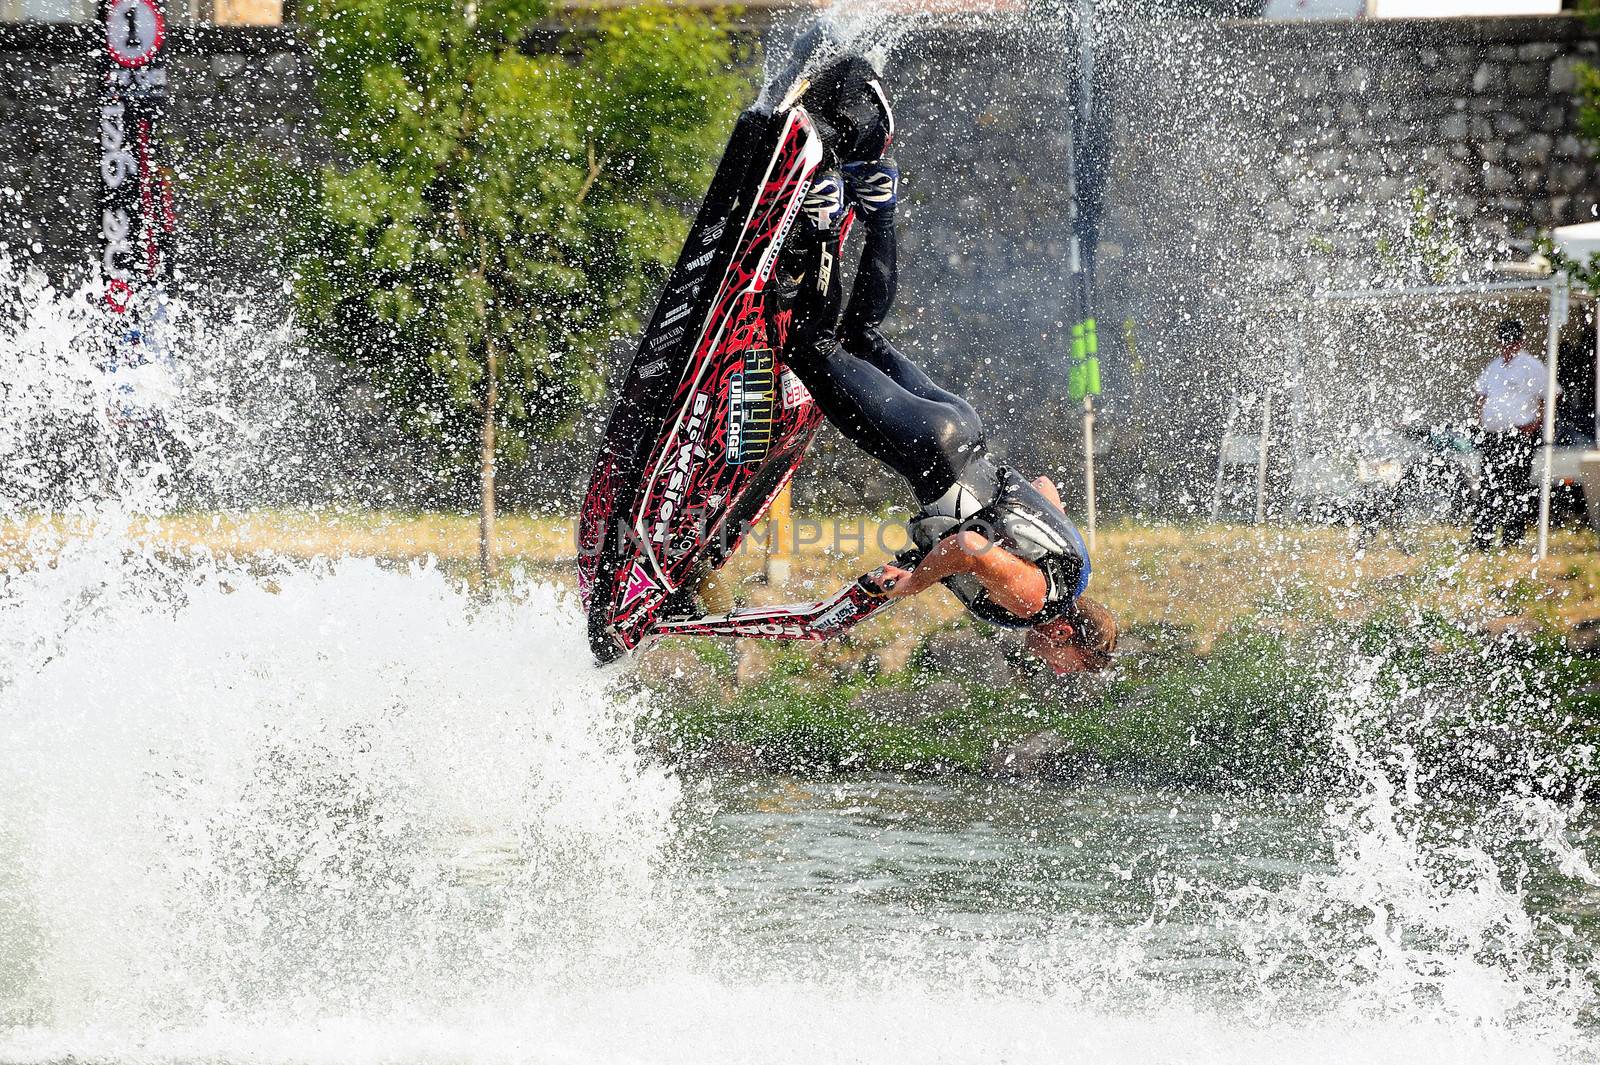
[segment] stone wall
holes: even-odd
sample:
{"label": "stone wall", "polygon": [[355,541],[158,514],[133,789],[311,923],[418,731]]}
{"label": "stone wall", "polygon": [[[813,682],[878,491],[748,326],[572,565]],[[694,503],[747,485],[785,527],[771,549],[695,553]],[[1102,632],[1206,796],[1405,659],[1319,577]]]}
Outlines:
{"label": "stone wall", "polygon": [[[1591,219],[1600,191],[1595,149],[1576,135],[1575,64],[1600,57],[1600,38],[1576,17],[1307,23],[1126,21],[1103,27],[1098,60],[1101,102],[1111,112],[1108,195],[1097,289],[1106,394],[1101,429],[1106,491],[1114,504],[1169,511],[1206,503],[1225,411],[1234,398],[1277,389],[1280,425],[1296,438],[1284,454],[1325,449],[1355,426],[1466,416],[1488,319],[1520,313],[1536,337],[1544,326],[1536,303],[1328,306],[1308,298],[1318,288],[1479,278],[1488,259],[1520,258],[1538,229]],[[1000,447],[1026,466],[1063,472],[1076,493],[1081,452],[1079,411],[1064,400],[1068,292],[1065,166],[1074,47],[1067,35],[1002,23],[983,30],[921,34],[902,46],[893,72],[904,132],[897,150],[906,171],[904,276],[898,326],[902,343],[980,405]]]}
{"label": "stone wall", "polygon": [[[0,184],[13,190],[0,201],[0,244],[44,267],[57,282],[72,283],[96,247],[98,181],[94,100],[97,89],[96,64],[103,43],[88,25],[0,25]],[[178,27],[168,32],[168,69],[173,89],[167,122],[184,224],[179,257],[191,278],[235,282],[250,272],[240,258],[239,240],[251,235],[220,231],[202,199],[184,192],[194,189],[197,161],[214,159],[218,150],[231,145],[288,156],[315,150],[306,53],[294,31],[271,27]]]}
{"label": "stone wall", "polygon": [[1295,398],[1294,447],[1313,452],[1360,425],[1468,417],[1471,382],[1485,356],[1487,324],[1500,314],[1520,314],[1539,338],[1545,325],[1538,300],[1378,303],[1332,306],[1306,298],[1316,288],[1481,279],[1488,260],[1524,257],[1523,240],[1550,226],[1593,220],[1600,193],[1595,147],[1576,136],[1575,64],[1600,59],[1600,39],[1576,17],[1509,19],[1226,24],[1153,31],[1149,26],[1119,26],[1102,65],[1116,107],[1105,253],[1100,276],[1103,317],[1131,319],[1139,347],[1111,366],[1119,411],[1121,484],[1139,484],[1169,502],[1206,484],[1228,397],[1272,387]]}

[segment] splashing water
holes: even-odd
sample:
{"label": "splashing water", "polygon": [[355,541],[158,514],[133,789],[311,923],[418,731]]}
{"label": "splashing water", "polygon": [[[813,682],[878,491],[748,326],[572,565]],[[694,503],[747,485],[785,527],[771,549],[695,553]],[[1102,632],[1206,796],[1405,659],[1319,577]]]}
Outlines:
{"label": "splashing water", "polygon": [[[934,0],[887,5],[880,0],[836,0],[820,12],[800,8],[780,23],[793,23],[791,32],[777,32],[772,39],[796,38],[792,54],[775,48],[767,56],[758,108],[773,108],[801,79],[811,79],[828,64],[845,55],[862,55],[881,73],[897,49],[925,26],[978,26],[1012,12],[1004,0],[981,0],[954,6]],[[1037,16],[1017,23],[1035,28],[1049,24]]]}
{"label": "splashing water", "polygon": [[0,341],[7,379],[0,464],[9,484],[1,521],[30,531],[0,591],[0,969],[0,1032],[130,1032],[205,1024],[209,1019],[446,1002],[501,986],[560,983],[571,969],[604,980],[608,966],[670,936],[640,930],[654,919],[652,868],[666,842],[677,788],[662,772],[641,767],[623,727],[639,707],[610,697],[590,666],[574,608],[553,587],[526,585],[492,604],[473,601],[430,566],[395,572],[361,560],[258,568],[201,553],[172,556],[135,537],[136,518],[174,505],[176,473],[159,448],[181,449],[188,476],[243,483],[283,464],[259,448],[289,411],[262,411],[251,401],[295,383],[282,331],[205,333],[175,312],[167,333],[175,358],[139,366],[135,389],[96,336],[105,328],[84,297],[64,298],[12,273],[1,286],[19,309]]}
{"label": "splashing water", "polygon": [[[0,522],[29,528],[0,583],[0,1060],[505,1061],[1554,1061],[1593,1050],[1592,870],[1572,834],[1572,811],[1533,799],[1441,823],[1413,787],[1394,786],[1355,737],[1386,702],[1358,669],[1333,729],[1360,784],[1352,798],[1329,803],[1098,791],[1035,793],[974,784],[707,782],[688,787],[635,751],[630,725],[648,706],[616,694],[589,664],[579,612],[558,588],[526,581],[491,602],[470,596],[434,567],[230,558],[155,548],[133,534],[137,516],[173,507],[184,479],[126,431],[86,303],[5,270],[0,288],[17,312],[0,325],[0,471],[7,489]],[[305,386],[286,331],[242,324],[215,330],[173,308],[171,364],[142,383],[137,405],[183,447],[187,476],[221,493],[294,465],[272,449]],[[1565,907],[1538,902],[1537,878],[1568,893]]]}

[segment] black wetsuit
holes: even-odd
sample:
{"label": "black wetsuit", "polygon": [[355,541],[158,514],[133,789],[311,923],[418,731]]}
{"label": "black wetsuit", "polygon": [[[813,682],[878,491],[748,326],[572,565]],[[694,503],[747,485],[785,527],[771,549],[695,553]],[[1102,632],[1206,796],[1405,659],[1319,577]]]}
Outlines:
{"label": "black wetsuit", "polygon": [[995,604],[972,577],[952,577],[944,582],[977,617],[1013,628],[1036,624],[1065,614],[1088,583],[1089,554],[1074,525],[1023,477],[994,463],[986,451],[981,417],[965,399],[939,386],[885,338],[879,328],[893,304],[897,288],[897,246],[892,212],[883,218],[864,218],[865,246],[848,307],[841,317],[840,236],[838,229],[799,231],[784,255],[781,290],[794,312],[785,349],[786,363],[804,383],[829,421],[848,439],[907,479],[922,509],[912,520],[912,535],[922,553],[961,528],[972,528],[1040,567],[1047,577],[1046,607],[1038,615],[1021,619]]}
{"label": "black wetsuit", "polygon": [[945,494],[971,460],[983,452],[984,430],[980,416],[965,399],[940,387],[887,340],[878,328],[892,305],[897,285],[895,232],[892,224],[866,226],[866,241],[850,304],[840,320],[839,233],[802,234],[789,265],[800,268],[792,278],[794,313],[788,345],[789,364],[813,396],[831,423],[857,446],[905,477],[920,504],[930,504]]}

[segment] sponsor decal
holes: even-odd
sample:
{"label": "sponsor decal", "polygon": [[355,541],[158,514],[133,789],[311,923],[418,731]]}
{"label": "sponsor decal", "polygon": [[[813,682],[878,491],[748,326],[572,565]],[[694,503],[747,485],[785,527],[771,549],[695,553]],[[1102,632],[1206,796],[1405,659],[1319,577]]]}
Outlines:
{"label": "sponsor decal", "polygon": [[786,369],[781,376],[782,397],[783,409],[788,410],[796,408],[812,402],[812,397],[807,388],[794,373]]}
{"label": "sponsor decal", "polygon": [[639,375],[640,379],[644,380],[648,380],[658,376],[665,371],[668,363],[668,359],[662,358],[641,368]]}
{"label": "sponsor decal", "polygon": [[771,349],[752,347],[745,352],[742,368],[731,377],[729,385],[729,415],[727,439],[727,461],[734,465],[759,461],[766,457],[771,445],[774,395],[774,357]]}
{"label": "sponsor decal", "polygon": [[[709,228],[702,236],[701,240],[702,244],[709,244],[714,242],[720,238],[725,231],[728,219],[724,218],[715,225]],[[733,207],[733,211],[737,212],[738,204],[736,201]]]}
{"label": "sponsor decal", "polygon": [[686,301],[669,312],[663,319],[661,323],[662,327],[668,326],[682,318],[688,314],[690,310],[690,303]]}
{"label": "sponsor decal", "polygon": [[824,245],[821,251],[822,259],[818,274],[817,291],[826,292],[830,281],[834,265],[834,258],[828,246]]}
{"label": "sponsor decal", "polygon": [[683,335],[685,328],[682,324],[650,340],[650,347],[653,351],[665,346]]}
{"label": "sponsor decal", "polygon": [[664,488],[662,502],[658,509],[651,535],[652,542],[660,543],[664,541],[673,518],[682,504],[691,477],[693,461],[701,451],[698,440],[706,420],[705,416],[710,404],[709,393],[701,392],[696,394],[690,419],[683,432],[683,443],[679,445]]}
{"label": "sponsor decal", "polygon": [[659,585],[645,570],[643,564],[638,560],[634,560],[626,578],[624,593],[620,606],[621,609],[625,610],[648,592],[659,589]]}
{"label": "sponsor decal", "polygon": [[715,255],[715,248],[686,264],[685,270],[690,271],[698,270],[707,267]]}
{"label": "sponsor decal", "polygon": [[859,607],[856,601],[852,598],[847,597],[835,606],[817,618],[813,625],[814,628],[829,628],[842,625],[856,616],[859,611]]}

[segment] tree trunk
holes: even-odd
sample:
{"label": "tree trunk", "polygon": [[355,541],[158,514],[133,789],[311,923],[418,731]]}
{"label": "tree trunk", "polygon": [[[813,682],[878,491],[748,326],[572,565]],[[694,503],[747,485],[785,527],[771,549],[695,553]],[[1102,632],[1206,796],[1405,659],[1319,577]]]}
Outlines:
{"label": "tree trunk", "polygon": [[496,477],[495,456],[496,449],[495,418],[498,395],[496,350],[491,340],[487,350],[487,369],[481,437],[480,471],[481,495],[479,558],[481,575],[486,580],[496,577],[498,568],[495,544],[495,481]]}

